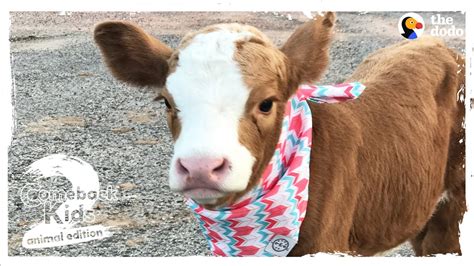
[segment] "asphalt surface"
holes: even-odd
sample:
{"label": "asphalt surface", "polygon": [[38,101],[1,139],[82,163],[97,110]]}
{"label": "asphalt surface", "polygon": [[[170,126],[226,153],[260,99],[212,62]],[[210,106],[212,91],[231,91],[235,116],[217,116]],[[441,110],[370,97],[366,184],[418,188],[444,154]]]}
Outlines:
{"label": "asphalt surface", "polygon": [[[154,93],[129,87],[114,80],[103,65],[99,52],[92,39],[92,31],[95,24],[108,19],[132,20],[174,48],[185,33],[214,23],[231,22],[245,23],[258,27],[280,46],[296,27],[308,19],[301,13],[270,12],[220,13],[98,13],[16,12],[11,14],[11,63],[14,85],[12,97],[15,127],[9,153],[9,256],[171,256],[210,255],[197,223],[180,196],[170,192],[167,185],[168,164],[172,153],[171,139],[166,125],[164,105],[152,101]],[[79,157],[92,165],[99,174],[101,187],[114,186],[119,192],[118,200],[100,202],[95,205],[95,223],[115,227],[114,235],[108,238],[67,246],[39,249],[26,249],[21,246],[21,240],[28,227],[42,219],[40,210],[24,205],[20,199],[20,189],[31,180],[24,173],[27,167],[36,160],[56,152]],[[339,13],[336,29],[336,37],[331,49],[331,64],[321,84],[342,82],[368,54],[380,48],[401,41],[396,25],[402,13]],[[464,52],[464,37],[445,37],[449,46]],[[43,181],[46,186],[69,189],[71,185],[61,179]],[[441,13],[453,17],[455,27],[464,28],[464,13]],[[410,245],[404,245],[398,251],[392,252],[391,256],[413,256]],[[428,25],[430,13],[421,13]]]}

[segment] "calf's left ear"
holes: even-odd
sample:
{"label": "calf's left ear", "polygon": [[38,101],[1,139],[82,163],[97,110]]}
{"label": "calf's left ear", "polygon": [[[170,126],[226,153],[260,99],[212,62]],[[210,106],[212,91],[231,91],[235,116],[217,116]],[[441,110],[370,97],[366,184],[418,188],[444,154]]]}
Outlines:
{"label": "calf's left ear", "polygon": [[172,49],[131,23],[119,21],[110,21],[99,24],[95,27],[94,34],[94,38],[101,51],[105,61],[112,73],[117,79],[136,86],[142,86],[160,87],[164,86],[169,69],[167,61],[172,52]]}
{"label": "calf's left ear", "polygon": [[327,12],[322,16],[318,16],[314,19],[305,23],[301,26],[292,34],[284,45],[280,50],[289,58],[290,82],[289,86],[294,90],[299,85],[305,83],[312,83],[320,79],[328,65],[329,61],[329,49],[333,34],[333,29],[336,18],[334,12]]}

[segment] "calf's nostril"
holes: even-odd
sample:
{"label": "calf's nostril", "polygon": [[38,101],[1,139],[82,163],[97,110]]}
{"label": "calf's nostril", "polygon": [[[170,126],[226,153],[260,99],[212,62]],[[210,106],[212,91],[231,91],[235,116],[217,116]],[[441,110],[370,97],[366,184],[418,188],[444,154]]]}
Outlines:
{"label": "calf's nostril", "polygon": [[219,165],[212,170],[212,173],[217,173],[225,171],[228,165],[228,161],[226,159],[222,159],[222,160]]}
{"label": "calf's nostril", "polygon": [[182,174],[183,175],[187,175],[189,174],[189,170],[185,167],[181,161],[181,159],[178,159],[177,162],[177,169],[178,173]]}

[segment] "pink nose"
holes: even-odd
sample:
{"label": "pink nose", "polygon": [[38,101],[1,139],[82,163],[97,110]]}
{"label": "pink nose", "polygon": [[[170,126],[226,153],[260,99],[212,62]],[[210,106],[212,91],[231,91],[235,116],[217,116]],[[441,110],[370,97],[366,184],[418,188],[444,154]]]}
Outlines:
{"label": "pink nose", "polygon": [[193,157],[189,158],[182,158],[177,160],[176,166],[178,175],[184,179],[184,190],[189,190],[199,188],[203,188],[219,190],[219,185],[221,182],[230,171],[230,164],[228,160],[224,158],[214,158],[198,157],[196,158]]}

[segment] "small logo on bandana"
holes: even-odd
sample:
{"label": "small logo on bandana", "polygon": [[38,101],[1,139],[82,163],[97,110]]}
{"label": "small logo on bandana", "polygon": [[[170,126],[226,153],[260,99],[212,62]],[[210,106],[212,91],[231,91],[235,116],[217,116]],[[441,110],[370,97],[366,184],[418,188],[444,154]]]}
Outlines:
{"label": "small logo on bandana", "polygon": [[288,254],[293,248],[296,244],[296,241],[289,237],[283,236],[275,236],[268,244],[265,248],[265,251],[275,256],[279,256],[284,257],[288,255]]}

